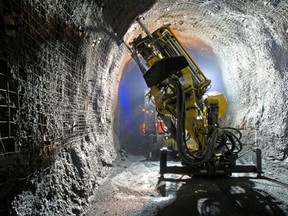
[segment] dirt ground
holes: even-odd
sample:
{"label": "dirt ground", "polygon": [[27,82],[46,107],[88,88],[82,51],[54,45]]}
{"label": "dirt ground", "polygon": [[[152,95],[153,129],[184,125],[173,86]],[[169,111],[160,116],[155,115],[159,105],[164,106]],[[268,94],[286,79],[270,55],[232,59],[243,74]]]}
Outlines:
{"label": "dirt ground", "polygon": [[[123,215],[134,216],[139,215],[143,216],[164,215],[172,216],[179,215],[183,216],[188,215],[278,215],[288,215],[288,185],[279,181],[273,180],[266,177],[258,178],[253,174],[237,175],[230,177],[194,177],[175,175],[165,175],[168,181],[159,183],[166,186],[166,196],[161,196],[155,189],[158,183],[159,161],[148,161],[142,156],[135,156],[129,155],[126,160],[113,167],[110,175],[104,179],[91,203],[88,215],[94,216],[103,215]],[[169,161],[168,165],[177,164],[178,162]]]}

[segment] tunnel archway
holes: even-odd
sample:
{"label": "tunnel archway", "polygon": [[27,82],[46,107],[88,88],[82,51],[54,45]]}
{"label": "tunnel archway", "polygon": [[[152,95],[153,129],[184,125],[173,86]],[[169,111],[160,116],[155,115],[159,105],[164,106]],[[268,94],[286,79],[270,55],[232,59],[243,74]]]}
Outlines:
{"label": "tunnel archway", "polygon": [[[267,148],[267,156],[271,151],[277,156],[280,152],[273,149],[283,149],[286,142],[285,134],[287,134],[286,111],[282,108],[286,107],[287,94],[284,86],[281,83],[288,78],[284,75],[287,70],[287,61],[275,53],[281,53],[285,56],[287,56],[287,34],[287,27],[285,23],[287,19],[284,14],[285,10],[285,3],[281,2],[245,2],[245,4],[241,4],[237,1],[232,1],[226,4],[221,4],[217,1],[197,2],[189,2],[180,1],[175,4],[160,1],[151,9],[147,13],[143,14],[147,27],[152,31],[164,24],[170,23],[173,29],[177,31],[181,34],[181,41],[189,41],[189,38],[194,37],[204,41],[211,46],[218,57],[218,63],[222,73],[224,89],[229,102],[228,110],[225,121],[230,125],[235,127],[239,127],[245,124],[244,138],[248,148],[256,147]],[[133,37],[140,34],[139,27],[136,23],[133,23],[124,38],[128,41]],[[268,119],[269,113],[277,112],[278,119]],[[279,83],[282,87],[278,89],[274,88],[275,83]],[[269,135],[276,138],[272,141],[268,139]],[[266,10],[266,15],[261,14]],[[275,125],[272,130],[270,125]],[[187,13],[187,11],[193,11],[193,13]],[[265,89],[261,88],[266,85]],[[268,145],[263,143],[271,143]]]}
{"label": "tunnel archway", "polygon": [[[12,1],[1,1],[0,32],[1,36],[0,51],[0,71],[1,149],[1,205],[4,200],[13,201],[15,211],[29,214],[35,210],[44,214],[55,214],[60,208],[63,215],[85,212],[90,198],[113,164],[118,152],[117,135],[119,128],[113,121],[117,113],[117,93],[119,81],[119,68],[126,54],[122,45],[117,44],[119,38],[128,41],[139,34],[139,28],[134,22],[135,17],[142,14],[149,29],[155,29],[163,24],[171,23],[174,29],[180,32],[183,38],[196,37],[206,42],[211,46],[218,57],[226,93],[231,103],[226,121],[230,125],[238,127],[245,121],[245,141],[247,149],[257,147],[262,148],[266,169],[274,176],[286,175],[286,161],[279,161],[288,140],[287,84],[288,58],[288,15],[287,1],[241,1],[237,0],[225,1],[147,0],[103,1],[99,0],[67,1]],[[18,183],[23,186],[27,181],[26,191],[18,191]],[[18,197],[10,197],[14,187],[17,193]],[[7,209],[0,205],[1,213]],[[44,165],[38,161],[44,159]]]}

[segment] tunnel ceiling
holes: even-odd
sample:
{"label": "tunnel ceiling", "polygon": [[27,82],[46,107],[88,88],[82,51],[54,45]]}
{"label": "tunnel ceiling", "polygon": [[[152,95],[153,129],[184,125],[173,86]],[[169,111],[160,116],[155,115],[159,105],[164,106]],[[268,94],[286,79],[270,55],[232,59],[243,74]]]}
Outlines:
{"label": "tunnel ceiling", "polygon": [[[90,201],[103,178],[115,163],[120,145],[118,138],[119,125],[117,107],[117,93],[123,67],[128,55],[123,45],[118,46],[121,38],[128,42],[140,34],[139,27],[134,21],[136,16],[143,15],[145,23],[151,31],[164,24],[171,23],[180,39],[203,55],[208,55],[212,52],[217,56],[222,72],[226,95],[229,101],[229,110],[223,122],[230,126],[246,128],[243,138],[247,150],[257,147],[263,148],[264,160],[278,157],[288,141],[287,63],[288,59],[288,2],[283,0],[224,0],[194,0],[159,0],[126,0],[122,1],[110,0],[57,1],[17,0],[6,1],[1,0],[0,31],[1,35],[0,52],[0,109],[1,113],[0,126],[0,151],[1,155],[0,174],[0,201],[7,200],[11,202],[6,209],[0,206],[0,214],[10,207],[17,213],[30,215],[34,211],[48,215],[59,214],[68,215],[86,213]],[[285,173],[285,163],[265,163],[270,172]]]}

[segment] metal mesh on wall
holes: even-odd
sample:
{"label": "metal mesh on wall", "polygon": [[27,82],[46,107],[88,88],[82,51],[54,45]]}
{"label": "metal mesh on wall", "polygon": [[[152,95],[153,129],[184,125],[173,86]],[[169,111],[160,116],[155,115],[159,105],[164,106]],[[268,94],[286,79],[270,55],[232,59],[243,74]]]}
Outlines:
{"label": "metal mesh on wall", "polygon": [[[117,103],[117,74],[123,54],[123,50],[119,49],[115,41],[115,36],[110,27],[103,20],[102,9],[97,5],[97,1],[83,0],[56,1],[28,0],[0,0],[0,214],[7,210],[6,206],[1,204],[13,200],[13,196],[26,189],[34,195],[45,194],[54,207],[41,205],[42,214],[54,215],[53,211],[57,211],[55,206],[59,207],[58,198],[65,199],[65,203],[60,203],[62,215],[68,215],[76,205],[82,208],[98,185],[99,180],[106,175],[105,166],[110,166],[116,157],[113,124]],[[27,206],[29,198],[18,196],[20,205]],[[78,197],[79,203],[71,205],[71,200],[64,197]],[[50,187],[52,183],[56,187]]]}
{"label": "metal mesh on wall", "polygon": [[84,4],[78,4],[77,1],[62,2],[52,7],[49,1],[1,0],[0,5],[0,124],[0,151],[1,161],[0,170],[9,175],[9,167],[17,163],[17,159],[7,160],[7,157],[28,157],[23,163],[33,163],[38,160],[49,159],[58,153],[61,148],[73,141],[88,134],[88,126],[85,119],[88,101],[86,83],[87,79],[85,76],[86,54],[80,50],[84,35],[80,23],[85,21],[85,17],[78,16],[74,16],[76,12],[80,10],[85,11]]}

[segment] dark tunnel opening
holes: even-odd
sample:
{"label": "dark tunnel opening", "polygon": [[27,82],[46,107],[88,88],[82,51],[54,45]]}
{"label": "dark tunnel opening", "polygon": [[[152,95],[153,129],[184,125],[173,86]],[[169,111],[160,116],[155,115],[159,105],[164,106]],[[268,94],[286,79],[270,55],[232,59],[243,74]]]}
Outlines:
{"label": "dark tunnel opening", "polygon": [[120,124],[119,128],[121,147],[127,151],[132,154],[141,154],[145,155],[147,150],[147,145],[146,141],[145,136],[141,130],[141,127],[144,121],[144,114],[145,94],[148,88],[145,82],[137,65],[133,60],[129,60],[126,64],[123,70],[121,79],[119,85],[119,100],[118,98],[120,116],[119,118]]}

